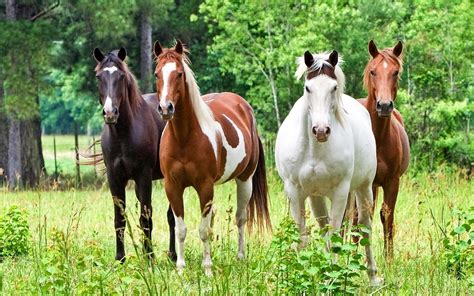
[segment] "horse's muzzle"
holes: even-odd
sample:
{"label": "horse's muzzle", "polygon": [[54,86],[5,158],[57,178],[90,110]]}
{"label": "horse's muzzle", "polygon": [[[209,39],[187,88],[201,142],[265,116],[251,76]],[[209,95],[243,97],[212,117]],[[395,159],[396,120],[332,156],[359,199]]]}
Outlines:
{"label": "horse's muzzle", "polygon": [[394,108],[394,104],[393,101],[385,102],[377,101],[376,106],[376,110],[379,117],[390,117],[391,114]]}
{"label": "horse's muzzle", "polygon": [[104,122],[107,124],[113,124],[117,123],[118,117],[119,115],[118,108],[114,107],[111,112],[106,112],[104,109],[103,112]]}
{"label": "horse's muzzle", "polygon": [[318,127],[314,126],[312,129],[312,132],[314,136],[315,136],[317,141],[322,143],[327,141],[329,136],[331,132],[331,130],[329,126],[323,127]]}
{"label": "horse's muzzle", "polygon": [[165,121],[170,120],[173,118],[175,110],[174,105],[170,102],[168,102],[164,109],[160,102],[160,104],[158,106],[158,111],[159,113]]}

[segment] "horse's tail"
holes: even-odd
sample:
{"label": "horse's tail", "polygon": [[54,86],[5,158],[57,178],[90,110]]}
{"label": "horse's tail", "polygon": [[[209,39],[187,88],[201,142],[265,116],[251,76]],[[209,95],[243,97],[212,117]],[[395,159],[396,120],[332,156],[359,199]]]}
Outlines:
{"label": "horse's tail", "polygon": [[263,230],[265,227],[268,231],[272,229],[268,206],[268,187],[266,175],[265,160],[264,152],[262,144],[260,139],[258,136],[259,152],[259,156],[256,169],[252,178],[252,194],[248,206],[248,226],[251,231],[255,222],[256,222],[259,230]]}
{"label": "horse's tail", "polygon": [[90,151],[95,151],[94,148],[97,144],[100,144],[100,139],[95,141],[87,148],[86,152],[78,152],[81,158],[85,159],[87,160],[79,160],[76,162],[80,165],[93,165],[95,166],[104,162],[103,156],[102,152],[96,153]]}

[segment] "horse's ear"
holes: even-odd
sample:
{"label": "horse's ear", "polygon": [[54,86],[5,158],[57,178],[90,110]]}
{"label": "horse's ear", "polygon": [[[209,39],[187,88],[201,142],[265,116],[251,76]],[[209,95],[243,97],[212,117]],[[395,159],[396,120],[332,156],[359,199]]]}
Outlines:
{"label": "horse's ear", "polygon": [[121,47],[118,52],[117,56],[123,61],[124,61],[127,55],[127,53],[125,49],[126,48]]}
{"label": "horse's ear", "polygon": [[156,58],[163,52],[163,49],[159,41],[157,41],[159,40],[155,41],[154,45],[154,49],[153,51]]}
{"label": "horse's ear", "polygon": [[403,49],[403,45],[401,41],[398,41],[398,43],[396,45],[393,49],[393,54],[398,57],[402,53]]}
{"label": "horse's ear", "polygon": [[105,57],[99,48],[94,48],[93,55],[95,59],[99,64]]}
{"label": "horse's ear", "polygon": [[370,40],[368,44],[368,50],[371,56],[374,58],[379,54],[379,52],[373,40]]}
{"label": "horse's ear", "polygon": [[330,54],[329,59],[330,64],[334,67],[337,65],[338,61],[338,52],[336,50],[332,50],[334,51]]}
{"label": "horse's ear", "polygon": [[182,42],[179,40],[177,40],[177,42],[175,46],[175,51],[179,54],[183,54],[184,50]]}
{"label": "horse's ear", "polygon": [[307,67],[310,68],[313,66],[314,62],[314,58],[312,54],[308,51],[307,50],[304,54],[304,60]]}

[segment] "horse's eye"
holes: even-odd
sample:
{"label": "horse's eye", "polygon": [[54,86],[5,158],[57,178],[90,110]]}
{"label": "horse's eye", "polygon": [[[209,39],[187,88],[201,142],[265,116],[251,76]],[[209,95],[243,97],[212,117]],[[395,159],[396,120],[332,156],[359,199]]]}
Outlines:
{"label": "horse's eye", "polygon": [[395,75],[395,77],[399,75],[399,71],[395,71],[393,75],[394,77]]}
{"label": "horse's eye", "polygon": [[305,86],[305,90],[309,93],[310,93],[310,88],[309,90],[308,86]]}
{"label": "horse's eye", "polygon": [[374,76],[377,74],[375,72],[371,70],[370,73],[373,77]]}
{"label": "horse's eye", "polygon": [[177,76],[179,78],[183,77],[182,76],[182,73],[180,71]]}
{"label": "horse's eye", "polygon": [[337,86],[338,85],[334,86],[333,91],[336,91],[337,90]]}
{"label": "horse's eye", "polygon": [[100,80],[100,75],[97,75],[95,76],[97,80]]}
{"label": "horse's eye", "polygon": [[158,73],[154,73],[154,76],[157,78],[155,79],[159,79]]}

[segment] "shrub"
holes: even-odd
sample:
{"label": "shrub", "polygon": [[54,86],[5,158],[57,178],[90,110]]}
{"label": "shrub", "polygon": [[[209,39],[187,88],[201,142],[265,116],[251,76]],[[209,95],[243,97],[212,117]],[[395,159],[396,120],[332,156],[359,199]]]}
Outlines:
{"label": "shrub", "polygon": [[454,274],[457,279],[468,279],[471,290],[474,288],[474,207],[472,207],[467,211],[462,211],[456,209],[452,211],[457,219],[448,223],[443,242],[444,250],[444,256],[448,271]]}
{"label": "shrub", "polygon": [[5,215],[0,216],[0,257],[17,256],[27,254],[30,248],[30,233],[27,218],[27,213],[16,206],[11,206]]}
{"label": "shrub", "polygon": [[[305,249],[297,250],[297,245],[300,241],[298,231],[292,219],[287,216],[281,223],[272,241],[271,248],[271,254],[272,276],[277,286],[275,287],[281,294],[317,294],[321,293],[328,294],[356,294],[360,283],[359,277],[364,274],[366,269],[362,254],[359,250],[359,246],[368,242],[365,238],[358,243],[353,243],[350,237],[354,235],[359,236],[358,231],[349,231],[346,236],[346,241],[337,231],[330,235],[324,235],[327,229],[312,233],[310,243]],[[327,250],[327,244],[331,245],[330,253]],[[366,228],[360,230],[366,232]]]}

